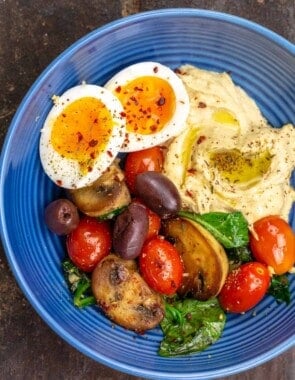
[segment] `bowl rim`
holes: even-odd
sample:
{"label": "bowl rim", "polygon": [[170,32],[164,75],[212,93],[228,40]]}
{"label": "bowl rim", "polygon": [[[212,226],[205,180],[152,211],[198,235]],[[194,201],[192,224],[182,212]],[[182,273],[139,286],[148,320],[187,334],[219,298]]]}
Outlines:
{"label": "bowl rim", "polygon": [[270,40],[279,46],[285,49],[295,56],[295,42],[293,43],[284,37],[262,25],[243,17],[228,13],[223,12],[198,8],[165,8],[141,12],[127,16],[111,21],[96,28],[78,39],[56,56],[39,74],[25,93],[24,97],[18,105],[7,131],[1,151],[0,158],[0,175],[2,172],[2,167],[4,164],[5,152],[11,136],[14,130],[14,126],[17,122],[19,114],[23,111],[28,100],[38,86],[39,82],[52,72],[59,61],[72,54],[74,50],[78,49],[80,45],[89,42],[99,34],[102,36],[110,31],[114,28],[120,28],[133,22],[146,20],[155,17],[164,18],[168,16],[173,17],[189,17],[193,16],[203,18],[213,19],[226,22],[243,27],[250,30],[254,31]]}
{"label": "bowl rim", "polygon": [[[33,94],[47,76],[53,71],[60,61],[66,59],[83,45],[95,38],[100,37],[112,31],[133,23],[150,19],[156,17],[160,18],[173,17],[177,18],[182,17],[197,17],[201,18],[222,21],[240,26],[246,29],[251,30],[265,37],[295,56],[295,44],[289,41],[275,32],[253,21],[235,15],[217,11],[194,8],[165,8],[161,9],[141,12],[112,21],[97,28],[81,37],[62,52],[43,70],[35,80],[21,101],[13,117],[5,137],[1,152],[0,161],[0,233],[3,246],[9,265],[16,280],[20,288],[32,306],[39,315],[50,327],[55,333],[76,349],[92,359],[116,370],[138,376],[142,376],[153,379],[165,379],[172,374],[167,372],[160,373],[155,370],[138,369],[131,365],[127,365],[115,360],[110,359],[101,354],[98,354],[76,339],[59,326],[51,315],[45,310],[31,291],[25,280],[19,267],[10,243],[11,239],[9,235],[5,219],[3,193],[6,165],[6,161],[9,157],[7,152],[10,142],[19,123],[22,115]],[[199,373],[193,372],[189,374],[178,374],[173,373],[174,379],[211,379],[222,376],[228,376],[242,372],[262,364],[270,360],[284,352],[295,345],[295,335],[276,347],[255,358],[229,368]]]}

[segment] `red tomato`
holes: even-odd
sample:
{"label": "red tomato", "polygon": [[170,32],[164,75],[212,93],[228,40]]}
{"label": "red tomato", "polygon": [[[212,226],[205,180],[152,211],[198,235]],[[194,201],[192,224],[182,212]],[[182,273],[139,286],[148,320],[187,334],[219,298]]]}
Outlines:
{"label": "red tomato", "polygon": [[161,225],[161,219],[159,215],[158,215],[147,207],[142,201],[136,198],[136,199],[133,200],[133,202],[137,202],[145,206],[147,211],[148,217],[148,230],[146,238],[146,241],[158,235]]}
{"label": "red tomato", "polygon": [[295,235],[288,223],[278,216],[267,216],[255,222],[253,226],[254,232],[250,236],[250,247],[256,260],[272,267],[275,273],[279,275],[286,273],[287,271],[291,269],[295,262]]}
{"label": "red tomato", "polygon": [[159,232],[161,225],[161,218],[154,212],[148,208],[147,207],[149,225],[148,230],[147,237],[146,235],[146,240],[150,240],[151,238],[156,237],[159,233]]}
{"label": "red tomato", "polygon": [[108,222],[104,221],[98,221],[97,219],[89,217],[85,217],[80,220],[78,227],[67,236],[67,240],[66,242],[68,255],[75,265],[80,269],[86,272],[91,272],[99,262],[110,252],[111,246],[111,231]]}
{"label": "red tomato", "polygon": [[224,285],[218,297],[221,307],[228,312],[237,313],[242,313],[247,311],[259,303],[265,295],[270,285],[270,275],[267,267],[263,264],[256,262],[250,262],[244,264],[230,272],[227,277]]}
{"label": "red tomato", "polygon": [[135,188],[134,190],[135,184],[135,178],[137,174],[147,171],[154,171],[161,172],[163,165],[163,155],[162,150],[159,146],[154,147],[139,151],[129,153],[127,155],[124,170],[125,168],[125,179],[130,191],[134,194]]}
{"label": "red tomato", "polygon": [[162,237],[158,236],[146,242],[143,247],[139,259],[139,266],[141,274],[149,286],[157,292],[167,295],[175,294],[182,282],[183,272],[183,262],[178,252],[174,246]]}

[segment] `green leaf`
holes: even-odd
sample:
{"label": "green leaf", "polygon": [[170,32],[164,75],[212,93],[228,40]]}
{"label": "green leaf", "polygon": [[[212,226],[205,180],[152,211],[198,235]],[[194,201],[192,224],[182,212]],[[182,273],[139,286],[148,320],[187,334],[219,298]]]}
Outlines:
{"label": "green leaf", "polygon": [[124,207],[117,208],[103,215],[97,217],[98,220],[108,220],[112,219],[120,214],[125,210],[127,206],[122,206]]}
{"label": "green leaf", "polygon": [[69,259],[65,259],[62,264],[63,269],[65,278],[68,285],[69,289],[73,295],[73,302],[75,306],[81,308],[95,304],[95,299],[92,293],[91,288],[91,281],[88,275],[77,268]]}
{"label": "green leaf", "polygon": [[225,212],[213,212],[202,214],[198,214],[193,212],[185,211],[180,211],[178,215],[181,217],[186,218],[198,223],[208,230],[225,248],[234,248],[248,245],[249,240],[248,223],[247,221],[241,212],[223,213]]}
{"label": "green leaf", "polygon": [[241,246],[243,247],[238,247],[225,250],[230,261],[241,264],[244,263],[248,262],[253,261],[253,256],[249,246]]}
{"label": "green leaf", "polygon": [[291,295],[289,287],[289,280],[287,276],[285,275],[273,275],[271,280],[271,284],[268,290],[268,293],[273,296],[276,300],[278,302],[285,302],[289,304],[291,300]]}
{"label": "green leaf", "polygon": [[226,319],[224,311],[220,307],[216,298],[205,301],[200,301],[193,299],[188,299],[175,301],[171,304],[166,302],[166,313],[161,325],[164,336],[159,349],[159,355],[169,357],[188,354],[202,351],[220,338],[224,328]]}

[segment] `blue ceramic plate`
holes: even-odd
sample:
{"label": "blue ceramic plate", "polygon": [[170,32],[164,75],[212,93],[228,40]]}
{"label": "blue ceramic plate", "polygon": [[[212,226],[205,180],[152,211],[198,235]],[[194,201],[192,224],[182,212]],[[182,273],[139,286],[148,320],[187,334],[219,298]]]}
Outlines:
{"label": "blue ceramic plate", "polygon": [[[295,278],[292,279],[292,301],[289,306],[276,304],[273,298],[268,297],[253,311],[240,316],[229,316],[223,336],[215,345],[200,354],[170,359],[159,357],[156,352],[162,335],[159,328],[140,336],[113,325],[94,306],[82,311],[74,308],[61,271],[61,261],[64,256],[64,248],[59,238],[48,232],[43,221],[43,212],[45,205],[58,196],[60,192],[43,173],[38,154],[39,131],[52,104],[51,98],[53,94],[61,95],[66,89],[83,81],[103,85],[114,73],[133,63],[146,60],[158,61],[173,68],[185,63],[190,63],[203,68],[219,71],[230,71],[235,82],[243,87],[257,102],[265,116],[275,128],[287,122],[295,123],[295,46],[276,34],[254,23],[229,15],[209,11],[188,9],[170,9],[142,13],[113,22],[89,34],[74,44],[56,59],[42,74],[33,85],[21,104],[12,122],[2,151],[0,192],[1,226],[2,239],[10,265],[17,280],[26,296],[36,310],[51,328],[70,344],[91,358],[115,369],[138,376],[161,379],[209,379],[240,372],[267,361],[295,344]],[[294,229],[295,221],[293,212],[290,219]]]}

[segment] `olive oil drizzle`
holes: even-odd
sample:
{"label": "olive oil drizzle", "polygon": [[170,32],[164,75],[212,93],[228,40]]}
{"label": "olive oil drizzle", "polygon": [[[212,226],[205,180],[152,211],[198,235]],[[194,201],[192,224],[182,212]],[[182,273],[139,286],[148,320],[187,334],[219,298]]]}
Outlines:
{"label": "olive oil drizzle", "polygon": [[269,170],[271,164],[272,156],[268,150],[252,153],[245,153],[235,148],[227,150],[225,149],[211,152],[209,156],[211,165],[218,170],[222,178],[230,182],[231,183],[249,185],[253,185],[262,179],[262,178]]}

